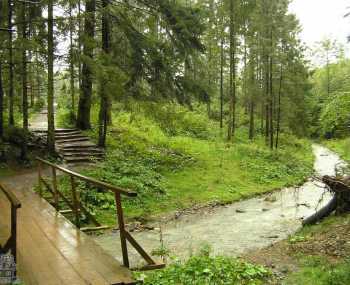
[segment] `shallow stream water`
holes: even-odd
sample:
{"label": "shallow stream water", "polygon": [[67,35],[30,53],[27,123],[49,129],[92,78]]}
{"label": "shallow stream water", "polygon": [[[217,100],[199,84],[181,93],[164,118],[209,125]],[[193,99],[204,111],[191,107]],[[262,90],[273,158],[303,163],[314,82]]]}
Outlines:
{"label": "shallow stream water", "polygon": [[[323,184],[318,181],[310,180],[298,188],[286,188],[277,192],[238,202],[206,211],[199,211],[198,213],[182,216],[176,220],[161,224],[153,230],[132,233],[133,237],[149,252],[160,247],[160,227],[164,245],[174,255],[181,258],[187,258],[205,245],[212,247],[213,254],[233,256],[238,256],[252,250],[262,248],[280,240],[286,239],[289,235],[296,232],[301,226],[302,219],[312,214],[330,200],[331,196],[324,188]],[[343,163],[336,154],[321,146],[314,145],[313,150],[316,158],[314,166],[316,176],[335,175],[335,168]],[[121,253],[118,231],[94,237],[96,241],[107,251],[117,259],[121,261]],[[129,245],[129,253],[132,265],[136,266],[140,264],[141,258]]]}

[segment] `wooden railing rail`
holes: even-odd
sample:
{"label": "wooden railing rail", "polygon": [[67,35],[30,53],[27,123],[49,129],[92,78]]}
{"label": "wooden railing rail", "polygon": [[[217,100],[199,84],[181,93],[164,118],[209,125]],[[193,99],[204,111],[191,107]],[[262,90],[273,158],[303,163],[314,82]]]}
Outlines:
{"label": "wooden railing rail", "polygon": [[[109,228],[101,225],[89,212],[82,204],[80,200],[80,194],[76,184],[77,180],[80,180],[93,185],[101,189],[113,192],[114,194],[117,218],[119,228],[123,261],[124,267],[130,267],[127,245],[127,240],[144,259],[147,263],[147,265],[141,269],[147,270],[160,268],[164,267],[164,264],[157,264],[136,241],[125,228],[121,196],[123,195],[129,197],[136,197],[138,193],[121,188],[80,174],[37,157],[38,165],[39,194],[42,195],[42,184],[52,194],[54,201],[54,205],[57,211],[59,211],[59,201],[60,199],[71,209],[60,211],[62,213],[74,212],[75,218],[75,222],[78,228],[79,228],[83,231],[89,231]],[[57,170],[69,175],[71,184],[71,201],[66,197],[64,195],[59,189],[57,181]],[[80,217],[82,212],[97,226],[95,227],[81,228]],[[50,167],[52,171],[52,187],[50,184],[43,176],[43,165]]]}
{"label": "wooden railing rail", "polygon": [[[9,201],[11,205],[11,213],[10,217],[11,229],[11,234],[4,246],[0,245],[0,252],[1,254],[5,254],[11,251],[11,253],[14,259],[14,262],[17,263],[17,210],[22,207],[20,202],[14,194],[7,189],[2,185],[0,183],[0,191],[3,192]],[[16,272],[14,272],[14,273],[16,277]]]}

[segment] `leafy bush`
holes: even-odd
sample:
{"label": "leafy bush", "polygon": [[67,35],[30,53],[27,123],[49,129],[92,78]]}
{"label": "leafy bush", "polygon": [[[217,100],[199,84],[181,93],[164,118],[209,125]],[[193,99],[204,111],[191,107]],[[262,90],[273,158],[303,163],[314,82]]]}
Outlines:
{"label": "leafy bush", "polygon": [[25,141],[25,132],[23,129],[13,126],[11,126],[5,129],[4,137],[4,141],[6,141],[13,144],[18,146],[22,146]]}
{"label": "leafy bush", "polygon": [[236,285],[253,284],[266,284],[264,281],[271,275],[268,270],[261,266],[252,264],[228,257],[211,257],[207,250],[203,250],[198,256],[194,256],[184,263],[177,261],[169,265],[165,269],[147,274],[136,274],[140,284],[149,285],[178,284],[179,285],[211,285],[218,284]]}
{"label": "leafy bush", "polygon": [[161,106],[161,108],[157,105],[152,105],[152,104],[147,107],[148,111],[147,113],[155,122],[159,124],[162,130],[167,134],[171,136],[182,135],[189,136],[202,139],[210,138],[209,121],[206,115],[192,111],[190,111],[186,108],[179,105],[173,104],[168,104]]}
{"label": "leafy bush", "polygon": [[244,144],[239,146],[238,151],[240,157],[245,157],[240,162],[240,166],[250,174],[252,180],[258,183],[270,183],[275,180],[276,181],[283,179],[287,180],[289,178],[295,182],[296,176],[300,182],[305,178],[305,173],[309,173],[311,176],[312,170],[312,159],[310,159],[309,164],[301,162],[300,158],[295,154],[299,152],[295,149],[302,149],[301,142],[296,140],[294,143],[293,139],[286,149],[283,149],[278,152],[271,152],[269,149],[258,146]]}
{"label": "leafy bush", "polygon": [[327,135],[331,137],[337,136],[340,137],[348,134],[349,132],[348,126],[350,123],[350,117],[349,113],[350,105],[350,97],[348,92],[339,92],[331,94],[331,100],[325,104],[322,110],[320,118],[323,134]]}

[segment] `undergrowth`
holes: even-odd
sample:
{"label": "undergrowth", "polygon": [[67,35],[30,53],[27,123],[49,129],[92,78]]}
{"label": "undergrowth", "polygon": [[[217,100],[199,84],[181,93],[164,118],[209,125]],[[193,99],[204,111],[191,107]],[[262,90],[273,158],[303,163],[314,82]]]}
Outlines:
{"label": "undergrowth", "polygon": [[140,284],[149,285],[177,284],[180,285],[210,285],[214,284],[241,285],[252,285],[265,284],[265,282],[272,274],[262,266],[256,265],[238,260],[238,259],[220,256],[215,257],[211,257],[208,250],[202,250],[202,252],[198,255],[190,257],[186,262],[175,261],[169,265],[164,269],[149,273],[137,273],[136,276]]}
{"label": "undergrowth", "polygon": [[[97,162],[95,167],[83,170],[85,174],[121,187],[133,190],[139,194],[136,199],[123,199],[127,219],[146,219],[176,210],[211,202],[229,203],[237,200],[283,187],[302,183],[313,171],[313,158],[311,144],[306,140],[299,139],[287,134],[281,135],[279,151],[271,151],[265,145],[264,139],[258,136],[253,142],[249,142],[246,128],[237,129],[234,143],[228,143],[225,139],[224,131],[220,131],[213,121],[208,120],[205,114],[191,112],[182,107],[167,106],[153,113],[151,104],[142,109],[125,111],[117,106],[113,113],[113,125],[109,127],[106,159],[102,162]],[[104,223],[115,224],[115,212],[112,194],[104,193],[85,184],[80,186],[82,199],[89,203],[90,210]],[[86,133],[94,140],[98,137],[95,129]],[[60,187],[68,190],[68,181],[61,180]],[[66,115],[59,111],[59,121],[63,121]],[[97,121],[97,110],[93,110],[92,117]]]}

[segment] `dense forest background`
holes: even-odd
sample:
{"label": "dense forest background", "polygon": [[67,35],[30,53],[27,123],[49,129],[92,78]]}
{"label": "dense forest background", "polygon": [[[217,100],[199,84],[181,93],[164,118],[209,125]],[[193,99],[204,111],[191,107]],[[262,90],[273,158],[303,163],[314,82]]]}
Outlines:
{"label": "dense forest background", "polygon": [[280,132],[289,132],[299,136],[314,134],[310,126],[318,120],[312,116],[313,104],[312,77],[322,78],[322,70],[312,73],[304,56],[305,48],[298,39],[299,25],[294,15],[288,13],[289,1],[142,1],[40,1],[9,1],[1,3],[1,98],[2,126],[12,126],[21,121],[24,130],[28,130],[28,114],[47,104],[49,113],[49,145],[53,144],[52,130],[54,122],[53,111],[53,98],[69,111],[69,121],[82,129],[98,128],[100,146],[104,146],[109,124],[113,124],[112,115],[122,110],[141,112],[163,125],[168,121],[167,116],[181,106],[194,113],[206,115],[207,119],[217,122],[223,137],[230,141],[234,140],[237,130],[245,128],[251,140],[260,135],[265,136],[267,145],[272,149],[278,147]]}

